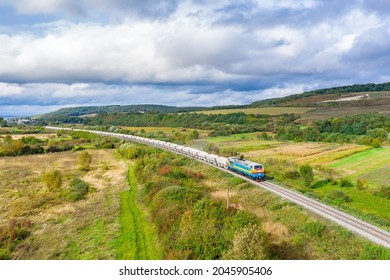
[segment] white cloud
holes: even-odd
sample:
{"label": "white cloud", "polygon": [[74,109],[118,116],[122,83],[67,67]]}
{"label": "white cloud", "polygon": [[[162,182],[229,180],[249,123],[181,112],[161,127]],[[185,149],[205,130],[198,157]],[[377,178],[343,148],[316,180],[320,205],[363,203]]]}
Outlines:
{"label": "white cloud", "polygon": [[[197,18],[173,18],[167,21],[132,21],[128,20],[116,25],[104,25],[92,22],[82,23],[59,22],[55,24],[51,23],[43,34],[26,33],[28,34],[0,35],[0,78],[23,81],[93,81],[112,82],[119,81],[135,83],[166,83],[206,81],[219,82],[245,80],[249,78],[259,78],[263,75],[290,73],[314,72],[337,69],[341,53],[351,48],[351,40],[362,32],[377,25],[378,21],[374,16],[368,17],[352,10],[343,20],[344,25],[341,29],[338,22],[325,22],[308,29],[301,29],[294,27],[278,26],[248,30],[240,26],[223,26],[201,21]],[[363,23],[363,18],[368,20]]]}
{"label": "white cloud", "polygon": [[[117,104],[148,103],[157,100],[162,104],[193,105],[219,105],[233,103],[240,104],[310,89],[315,85],[323,87],[340,83],[358,83],[362,81],[381,82],[388,77],[388,67],[378,60],[367,61],[366,57],[382,57],[389,44],[390,18],[378,12],[378,7],[383,7],[385,1],[377,0],[370,6],[366,0],[361,6],[360,1],[349,1],[347,5],[336,1],[307,0],[303,1],[247,1],[219,0],[208,3],[202,0],[182,1],[157,1],[93,0],[54,0],[48,1],[24,0],[16,1],[0,0],[15,7],[20,14],[52,14],[61,20],[42,23],[27,27],[23,26],[0,35],[0,83],[0,105],[30,104],[35,105],[76,104],[72,99],[78,99],[77,104]],[[371,71],[365,71],[364,65],[369,62]],[[369,12],[362,9],[366,6],[370,8]],[[335,6],[341,10],[333,11]]]}
{"label": "white cloud", "polygon": [[187,106],[209,106],[239,104],[247,104],[265,98],[280,97],[295,93],[308,88],[302,85],[288,85],[280,86],[264,90],[258,90],[242,92],[231,90],[216,90],[211,94],[207,92],[199,93],[199,89],[195,90],[178,88],[141,86],[93,84],[77,83],[73,84],[47,83],[42,84],[38,83],[26,84],[20,85],[14,84],[0,83],[0,90],[2,94],[0,97],[4,101],[0,105],[0,114],[7,115],[6,112],[12,108],[12,114],[17,115],[26,115],[30,112],[42,110],[42,106],[51,109],[61,107],[114,104],[120,105],[135,104],[157,104]]}

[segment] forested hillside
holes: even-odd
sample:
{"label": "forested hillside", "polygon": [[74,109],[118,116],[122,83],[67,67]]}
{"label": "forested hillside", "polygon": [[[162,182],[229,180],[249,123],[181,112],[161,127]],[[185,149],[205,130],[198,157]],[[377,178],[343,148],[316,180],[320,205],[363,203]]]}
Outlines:
{"label": "forested hillside", "polygon": [[203,109],[199,107],[177,107],[173,106],[155,105],[146,104],[142,105],[130,105],[122,106],[118,105],[102,106],[91,106],[79,107],[65,108],[49,113],[40,116],[40,118],[49,119],[54,119],[60,117],[71,117],[89,115],[99,114],[106,113],[122,113],[143,112],[166,113],[172,113],[193,111]]}

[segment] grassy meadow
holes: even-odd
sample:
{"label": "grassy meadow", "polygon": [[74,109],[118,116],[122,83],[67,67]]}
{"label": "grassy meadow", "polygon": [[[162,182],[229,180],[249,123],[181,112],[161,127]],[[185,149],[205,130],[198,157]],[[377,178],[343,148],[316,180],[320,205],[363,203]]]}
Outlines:
{"label": "grassy meadow", "polygon": [[[268,192],[214,168],[171,153],[145,146],[120,143],[81,133],[40,133],[33,136],[42,140],[45,147],[72,144],[73,148],[67,151],[0,158],[0,259],[239,259],[390,259],[389,251]],[[390,202],[381,190],[382,185],[388,184],[389,147],[377,149],[354,144],[298,143],[269,140],[260,140],[259,133],[246,133],[207,138],[201,134],[201,138],[189,141],[194,147],[206,149],[211,147],[213,152],[228,156],[234,153],[264,164],[269,179],[352,213],[388,230]],[[289,178],[285,175],[292,169],[292,163],[297,171],[305,163],[314,167],[314,181],[310,188],[305,188],[301,178]],[[80,186],[87,186],[87,190],[80,198],[73,193],[75,178]],[[79,158],[85,151],[93,158],[88,166],[83,166]],[[230,206],[226,207],[226,192],[228,185],[230,189]],[[174,133],[178,128],[165,128],[163,133]],[[11,137],[16,140],[23,138],[23,133]],[[335,191],[343,193],[342,197],[334,197]],[[101,149],[106,145],[116,149]],[[149,128],[151,132],[162,129]],[[187,134],[191,130],[180,131]]]}
{"label": "grassy meadow", "polygon": [[[113,156],[112,150],[88,150],[92,157],[92,161],[89,172],[80,170],[78,159],[79,152],[68,152],[39,155],[22,156],[11,158],[0,158],[0,226],[3,230],[0,245],[0,258],[25,259],[115,259],[117,250],[115,241],[118,237],[121,225],[119,220],[120,210],[120,194],[128,189],[126,177],[127,165]],[[68,199],[66,193],[72,178],[79,178],[90,185],[90,190],[85,199],[74,201]],[[50,190],[42,181],[43,173],[58,170],[62,175],[62,184],[58,189]]]}

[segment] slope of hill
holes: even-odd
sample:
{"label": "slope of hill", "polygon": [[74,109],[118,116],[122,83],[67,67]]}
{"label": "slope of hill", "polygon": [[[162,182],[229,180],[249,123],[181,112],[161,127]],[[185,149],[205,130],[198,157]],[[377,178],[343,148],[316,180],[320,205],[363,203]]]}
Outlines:
{"label": "slope of hill", "polygon": [[293,107],[289,110],[281,109],[286,113],[294,113],[294,108],[309,108],[300,112],[300,122],[304,124],[310,121],[332,117],[339,117],[370,112],[378,112],[386,115],[390,115],[390,82],[379,84],[362,84],[321,89],[283,97],[257,101],[247,105],[235,105],[207,107],[181,107],[158,105],[130,105],[122,106],[118,105],[104,106],[93,106],[66,108],[36,117],[46,120],[56,120],[65,121],[71,123],[78,123],[82,122],[82,117],[92,117],[99,114],[128,113],[161,113],[204,112],[207,114],[226,114],[238,112],[242,112],[248,114],[258,114],[251,111],[255,108]]}
{"label": "slope of hill", "polygon": [[[320,89],[292,95],[280,98],[267,99],[254,102],[249,105],[251,107],[285,106],[311,106],[315,105],[318,106],[325,105],[320,103],[322,101],[334,100],[336,101],[343,98],[354,96],[362,96],[369,93],[369,99],[376,99],[376,101],[380,100],[383,94],[386,99],[390,98],[390,81],[389,83],[375,84],[358,84],[354,85]],[[351,100],[349,101],[360,101],[364,100],[362,97],[361,99]]]}
{"label": "slope of hill", "polygon": [[144,105],[127,105],[123,106],[119,105],[99,106],[88,106],[78,107],[64,108],[56,111],[41,115],[40,117],[46,119],[56,118],[61,116],[72,117],[76,117],[92,115],[104,113],[122,113],[143,112],[166,113],[174,113],[192,111],[203,109],[200,107],[180,107],[160,105],[142,104]]}

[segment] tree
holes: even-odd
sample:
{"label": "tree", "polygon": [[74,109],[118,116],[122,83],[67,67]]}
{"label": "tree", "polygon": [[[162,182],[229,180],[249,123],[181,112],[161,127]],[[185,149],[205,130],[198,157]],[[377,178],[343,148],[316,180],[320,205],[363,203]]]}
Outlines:
{"label": "tree", "polygon": [[269,139],[267,133],[266,132],[262,132],[260,136],[261,139],[265,141]]}
{"label": "tree", "polygon": [[88,171],[90,169],[90,165],[92,161],[92,155],[90,154],[86,151],[82,151],[79,155],[78,157],[78,161],[81,170]]}
{"label": "tree", "polygon": [[310,187],[312,182],[313,182],[314,177],[313,168],[309,165],[304,165],[300,167],[300,175],[303,177],[304,181],[305,187]]}
{"label": "tree", "polygon": [[6,127],[7,125],[7,121],[1,117],[0,118],[0,127]]}

